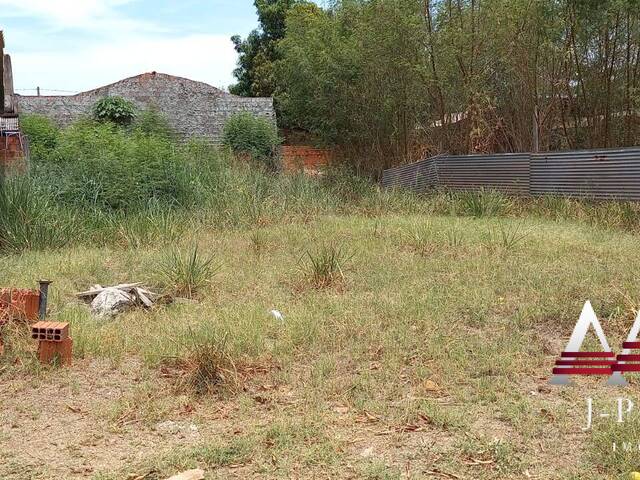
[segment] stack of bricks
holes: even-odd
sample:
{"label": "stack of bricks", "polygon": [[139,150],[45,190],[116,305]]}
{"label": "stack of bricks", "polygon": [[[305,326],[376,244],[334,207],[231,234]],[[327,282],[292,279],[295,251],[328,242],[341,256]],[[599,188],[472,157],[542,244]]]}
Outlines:
{"label": "stack of bricks", "polygon": [[30,321],[35,321],[38,319],[40,294],[37,290],[6,288],[0,288],[0,324],[5,323],[13,319],[22,319]]}
{"label": "stack of bricks", "polygon": [[[25,289],[0,288],[0,327],[8,323],[12,320],[26,320],[30,322],[38,319],[40,295],[38,291]],[[1,334],[0,337],[0,355],[4,354],[4,346]]]}
{"label": "stack of bricks", "polygon": [[61,365],[70,366],[72,362],[72,351],[73,343],[72,339],[69,335],[69,323],[40,321],[32,325],[32,338],[39,341],[38,352],[39,359],[42,364],[50,364],[57,362]]}

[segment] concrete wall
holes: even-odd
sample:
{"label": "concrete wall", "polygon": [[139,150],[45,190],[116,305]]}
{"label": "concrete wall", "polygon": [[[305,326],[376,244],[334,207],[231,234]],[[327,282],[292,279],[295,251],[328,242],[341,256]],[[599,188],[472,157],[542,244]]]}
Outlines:
{"label": "concrete wall", "polygon": [[12,70],[11,58],[8,54],[4,54],[2,59],[3,63],[3,77],[5,100],[5,112],[14,112],[14,92]]}
{"label": "concrete wall", "polygon": [[184,137],[205,137],[216,143],[220,140],[222,129],[227,119],[236,112],[247,111],[266,118],[275,123],[275,115],[272,98],[247,98],[235,96],[204,83],[164,74],[152,72],[133,77],[90,91],[71,96],[24,96],[16,95],[19,113],[24,114],[40,114],[48,117],[63,126],[91,113],[92,106],[101,98],[108,96],[120,96],[132,102],[140,109],[154,107],[166,116],[175,130]]}

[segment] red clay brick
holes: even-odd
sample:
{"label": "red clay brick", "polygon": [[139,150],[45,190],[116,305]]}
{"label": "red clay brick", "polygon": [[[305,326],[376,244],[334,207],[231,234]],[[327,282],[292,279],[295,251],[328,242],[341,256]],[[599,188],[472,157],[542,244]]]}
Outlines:
{"label": "red clay brick", "polygon": [[32,338],[35,339],[58,342],[63,341],[69,336],[69,323],[65,322],[49,322],[41,321],[32,325]]}
{"label": "red clay brick", "polygon": [[71,366],[73,354],[73,343],[72,338],[67,338],[62,341],[40,341],[38,348],[38,356],[41,363],[45,365],[51,364],[57,361],[64,366]]}

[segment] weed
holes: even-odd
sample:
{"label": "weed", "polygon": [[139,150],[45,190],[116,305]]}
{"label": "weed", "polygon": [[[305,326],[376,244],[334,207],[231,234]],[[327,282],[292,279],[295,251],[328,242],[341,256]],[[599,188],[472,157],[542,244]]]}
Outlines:
{"label": "weed", "polygon": [[418,226],[411,232],[409,240],[415,252],[422,256],[428,256],[435,250],[435,246],[432,240],[432,232],[431,223],[426,223]]}
{"label": "weed", "polygon": [[191,251],[184,254],[177,250],[173,249],[163,258],[159,265],[159,273],[164,279],[174,290],[177,295],[193,298],[201,288],[208,284],[219,268],[213,265],[213,257],[203,258],[199,253],[197,244]]}
{"label": "weed", "polygon": [[481,189],[478,191],[470,191],[459,194],[459,199],[462,206],[463,213],[475,217],[497,216],[503,214],[511,204],[506,196],[498,191]]}
{"label": "weed", "polygon": [[449,247],[453,248],[457,248],[462,246],[464,237],[462,232],[457,228],[453,227],[446,231],[446,242]]}
{"label": "weed", "polygon": [[227,335],[220,336],[208,329],[203,329],[198,332],[188,328],[186,337],[182,342],[182,347],[186,350],[176,362],[185,373],[179,381],[183,386],[197,394],[201,395],[217,393],[228,391],[232,392],[237,390],[239,383],[236,365],[227,347]]}
{"label": "weed", "polygon": [[344,247],[331,244],[323,244],[320,248],[315,251],[307,251],[302,262],[302,267],[312,285],[316,288],[326,288],[344,280],[344,268],[354,255],[346,250]]}
{"label": "weed", "polygon": [[44,192],[39,191],[34,181],[28,177],[15,177],[4,180],[0,179],[0,251],[20,251],[30,249],[58,248],[70,243],[72,239],[77,238],[76,219],[66,211],[60,210],[53,205],[50,197]]}
{"label": "weed", "polygon": [[263,231],[259,230],[254,230],[251,234],[250,238],[252,247],[255,254],[259,256],[264,252],[266,248],[268,243],[268,239],[266,235]]}
{"label": "weed", "polygon": [[488,232],[488,239],[487,248],[492,249],[495,247],[499,247],[506,251],[510,251],[516,248],[520,243],[526,239],[530,232],[523,230],[522,223],[508,224],[500,223],[497,229],[493,229]]}

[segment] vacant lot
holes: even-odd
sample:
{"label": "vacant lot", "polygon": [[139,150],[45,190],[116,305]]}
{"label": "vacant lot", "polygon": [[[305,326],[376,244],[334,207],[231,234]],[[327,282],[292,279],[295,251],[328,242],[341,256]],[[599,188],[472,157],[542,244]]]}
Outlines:
{"label": "vacant lot", "polygon": [[[126,313],[107,321],[96,321],[72,294],[95,283],[110,284],[126,281],[158,282],[158,266],[172,246],[133,248],[76,248],[44,253],[31,252],[3,258],[0,267],[1,283],[31,287],[40,276],[54,280],[50,318],[71,323],[76,359],[72,369],[40,368],[33,359],[34,345],[16,329],[6,333],[8,353],[0,365],[0,479],[92,478],[96,479],[163,478],[183,469],[201,466],[210,478],[576,478],[622,478],[637,465],[637,452],[612,452],[611,441],[633,439],[640,426],[635,420],[621,425],[603,421],[586,433],[586,396],[612,402],[621,392],[601,386],[601,380],[584,380],[571,389],[546,386],[552,364],[566,341],[585,299],[591,299],[611,342],[615,344],[631,325],[640,296],[637,282],[640,260],[636,235],[573,223],[525,219],[387,216],[320,216],[313,220],[275,223],[248,230],[200,230],[176,245],[188,252],[195,244],[220,267],[210,283],[198,292],[197,300]],[[214,353],[221,371],[207,394],[190,381],[194,366],[202,365],[202,351]],[[323,250],[337,252],[339,268],[327,283],[314,281],[310,258],[318,259]],[[632,385],[623,395],[637,400],[639,389]],[[285,315],[282,321],[268,314],[274,307]]]}

